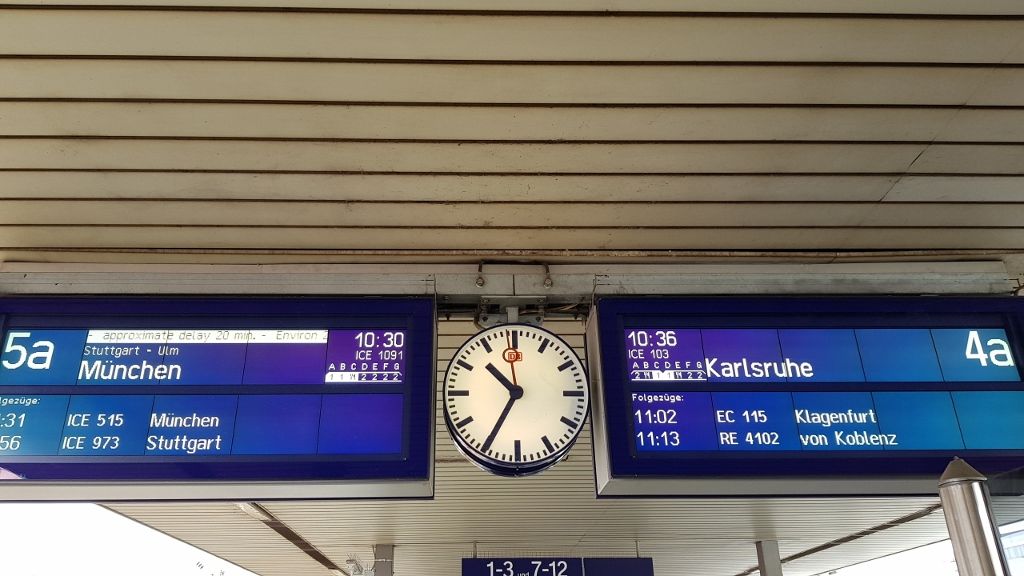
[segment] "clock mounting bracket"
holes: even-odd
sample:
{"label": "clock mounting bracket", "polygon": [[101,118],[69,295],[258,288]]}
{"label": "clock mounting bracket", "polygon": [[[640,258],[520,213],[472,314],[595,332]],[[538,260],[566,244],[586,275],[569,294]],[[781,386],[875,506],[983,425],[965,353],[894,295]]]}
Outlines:
{"label": "clock mounting bracket", "polygon": [[477,326],[482,329],[502,324],[519,323],[539,326],[543,324],[546,314],[547,299],[542,297],[511,297],[482,297],[478,304],[474,319]]}

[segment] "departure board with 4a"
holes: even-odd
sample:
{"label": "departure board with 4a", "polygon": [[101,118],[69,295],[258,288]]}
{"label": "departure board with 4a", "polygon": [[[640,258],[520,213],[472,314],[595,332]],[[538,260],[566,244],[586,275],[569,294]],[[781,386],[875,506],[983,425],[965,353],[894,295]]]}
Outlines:
{"label": "departure board with 4a", "polygon": [[[1019,328],[1021,308],[1015,299],[864,298],[750,299],[604,300],[598,305],[609,461],[627,476],[676,477],[688,479],[813,477],[852,481],[836,491],[861,491],[854,485],[936,476],[952,456],[962,456],[992,474],[1024,465],[1024,386],[1021,381]],[[898,482],[881,492],[901,492]],[[758,484],[749,484],[746,491],[760,492]]]}

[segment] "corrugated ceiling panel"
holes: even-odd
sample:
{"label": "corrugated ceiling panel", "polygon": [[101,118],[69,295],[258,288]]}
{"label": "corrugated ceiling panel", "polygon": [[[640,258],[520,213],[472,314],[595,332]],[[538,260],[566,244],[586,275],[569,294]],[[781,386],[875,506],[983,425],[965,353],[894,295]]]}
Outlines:
{"label": "corrugated ceiling panel", "polygon": [[670,105],[674,104],[731,105],[765,105],[988,106],[1021,106],[1024,102],[1024,72],[1017,67],[993,68],[984,66],[814,65],[591,65],[475,64],[383,62],[364,63],[346,62],[185,60],[21,58],[13,57],[0,60],[0,99],[220,100],[249,102],[386,103],[420,103],[578,105]]}
{"label": "corrugated ceiling panel", "polygon": [[[671,3],[648,0],[613,18],[596,11],[627,7],[611,0],[566,1],[542,10],[527,0],[471,8],[457,0],[411,6],[312,0],[301,8],[264,5],[161,8],[141,5],[9,6],[0,10],[0,209],[0,251],[6,258],[108,259],[145,250],[155,260],[188,253],[193,261],[226,261],[239,252],[299,258],[314,251],[332,259],[370,254],[395,259],[409,249],[456,257],[554,251],[594,260],[621,251],[647,256],[682,251],[906,251],[916,257],[938,251],[1015,250],[1024,246],[1014,207],[996,204],[968,207],[949,203],[1020,203],[1024,171],[1024,76],[1020,18],[977,17],[1015,12],[1002,2],[949,2],[925,5],[776,2],[716,6],[714,15],[702,1]],[[340,201],[336,204],[241,204],[239,200]],[[210,203],[165,203],[169,199],[196,199]],[[46,197],[51,203],[14,202]]]}
{"label": "corrugated ceiling panel", "polygon": [[1001,63],[1018,64],[1019,22],[995,20],[836,18],[743,18],[639,16],[484,15],[385,13],[303,13],[154,11],[57,11],[7,10],[0,13],[0,53],[89,56],[230,57],[261,58],[319,58],[464,61],[705,62]]}
{"label": "corrugated ceiling panel", "polygon": [[[1024,245],[1012,207],[889,207],[879,211],[853,206],[819,209],[792,201],[857,202],[1013,202],[1020,199],[1024,51],[1020,18],[978,17],[1019,13],[1006,2],[811,3],[800,0],[714,4],[703,2],[567,0],[554,4],[507,0],[484,7],[455,0],[411,4],[310,0],[302,4],[203,2],[171,9],[150,3],[67,5],[19,1],[0,12],[0,194],[5,198],[125,198],[132,203],[23,205],[0,200],[0,251],[56,254],[62,249],[124,251],[157,249],[211,259],[210,250],[263,252],[432,250],[439,252],[567,249],[582,255],[614,250],[1011,250]],[[235,203],[178,205],[154,212],[138,198],[198,198],[218,202],[249,196],[270,199],[341,199],[354,204],[274,207],[264,214]],[[500,201],[564,200],[572,206],[515,207]],[[421,201],[435,205],[357,203],[380,198]],[[413,230],[405,231],[409,213],[431,214]],[[736,207],[649,203],[736,202]],[[638,203],[634,206],[592,206],[609,200]],[[729,231],[708,236],[707,225]],[[630,9],[611,18],[601,11]]]}
{"label": "corrugated ceiling panel", "polygon": [[[276,105],[208,103],[0,102],[0,134],[52,137],[70,133],[77,136],[241,138],[355,139],[531,141],[750,141],[754,140],[845,141],[1024,142],[1024,111],[1013,109],[976,109],[930,108],[902,109],[842,107],[828,108],[786,107],[574,107],[570,108],[409,105]],[[258,114],[260,123],[247,122]]]}
{"label": "corrugated ceiling panel", "polygon": [[734,203],[665,203],[652,213],[649,205],[625,202],[609,202],[582,206],[572,203],[543,202],[430,204],[415,202],[312,202],[120,201],[8,201],[0,217],[0,226],[30,222],[45,225],[91,225],[118,224],[128,220],[136,225],[173,226],[222,226],[365,227],[384,226],[407,227],[471,227],[500,213],[502,227],[554,227],[565,224],[565,214],[572,212],[574,227],[591,228],[614,227],[726,227],[740,225],[763,227],[807,227],[829,218],[829,227],[900,227],[912,219],[920,227],[1012,227],[1024,219],[1024,205],[1017,203],[923,205],[916,203],[880,205],[876,203],[793,203],[786,205],[738,206]]}
{"label": "corrugated ceiling panel", "polygon": [[391,252],[419,256],[418,261],[429,260],[433,250],[443,257],[466,253],[478,261],[492,255],[528,258],[532,250],[569,258],[599,258],[603,252],[626,253],[634,259],[666,251],[745,251],[756,245],[758,251],[788,250],[805,252],[813,258],[813,251],[860,250],[892,251],[917,250],[958,254],[958,250],[980,249],[1014,251],[1024,244],[1024,230],[1018,227],[944,228],[877,228],[861,227],[808,229],[804,228],[705,227],[673,228],[512,228],[497,226],[458,228],[335,227],[301,228],[134,226],[130,224],[93,227],[29,225],[0,226],[0,246],[40,249],[52,252],[59,261],[59,250],[148,250],[151,258],[158,258],[156,251],[181,249],[191,251],[196,261],[209,251],[249,251],[283,259],[289,251],[317,251],[327,255],[362,251],[385,260]]}
{"label": "corrugated ceiling panel", "polygon": [[0,172],[0,199],[117,199],[286,200],[445,201],[456,189],[462,202],[501,202],[513,197],[521,201],[578,202],[632,201],[637,202],[813,202],[817,201],[956,202],[1024,202],[1024,178],[1012,176],[960,176],[770,175],[746,176],[668,175],[650,176],[626,175],[580,176],[515,175],[403,175],[327,174],[121,173],[80,171],[73,174],[10,171]]}
{"label": "corrugated ceiling panel", "polygon": [[[250,8],[256,7],[273,8],[305,8],[323,10],[337,9],[420,10],[523,11],[596,11],[600,12],[620,10],[651,12],[754,12],[777,13],[902,14],[1006,15],[1021,15],[1024,11],[1017,0],[903,0],[897,3],[886,0],[835,0],[825,3],[815,0],[559,0],[495,0],[482,4],[473,0],[381,0],[375,3],[364,0],[301,0],[285,3],[280,0],[191,0],[188,5],[196,6]],[[123,0],[64,0],[62,5],[113,6],[124,8]],[[31,6],[52,4],[51,0],[9,0],[6,4]],[[133,6],[166,6],[166,0],[134,0]]]}
{"label": "corrugated ceiling panel", "polygon": [[0,139],[0,161],[15,169],[79,169],[191,171],[271,171],[461,173],[731,173],[896,173],[908,170],[919,156],[931,172],[954,173],[971,168],[970,160],[985,160],[985,172],[1000,174],[1022,174],[1024,163],[1019,162],[1024,145],[972,146],[935,145],[927,148],[933,152],[923,157],[927,144],[899,144],[635,143],[540,144],[496,143],[247,141],[215,142],[202,140],[40,139]]}

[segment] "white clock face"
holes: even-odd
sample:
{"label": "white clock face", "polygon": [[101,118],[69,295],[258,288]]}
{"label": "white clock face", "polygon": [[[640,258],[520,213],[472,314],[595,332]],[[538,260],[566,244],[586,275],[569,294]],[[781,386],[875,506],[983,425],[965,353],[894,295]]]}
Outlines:
{"label": "white clock face", "polygon": [[539,472],[565,455],[581,431],[589,406],[589,390],[585,371],[577,355],[563,340],[546,330],[531,325],[509,324],[487,329],[468,340],[456,353],[448,367],[443,387],[443,402],[448,428],[460,449],[475,462],[493,472],[508,475],[519,475]]}

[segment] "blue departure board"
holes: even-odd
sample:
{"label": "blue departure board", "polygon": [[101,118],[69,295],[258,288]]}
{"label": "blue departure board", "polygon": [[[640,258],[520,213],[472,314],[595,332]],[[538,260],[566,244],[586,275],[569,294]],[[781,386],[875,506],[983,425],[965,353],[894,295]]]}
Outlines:
{"label": "blue departure board", "polygon": [[654,576],[653,558],[574,558],[540,557],[529,558],[519,557],[517,558],[463,558],[462,563],[462,576]]}
{"label": "blue departure board", "polygon": [[[358,483],[360,494],[373,494],[372,482],[410,482],[406,489],[378,491],[380,496],[429,495],[434,306],[430,299],[309,299],[199,300],[0,300],[0,466],[5,472],[0,489],[55,482],[146,484],[160,482],[241,483],[245,495],[309,497],[349,496],[344,483]],[[175,498],[152,489],[139,497]],[[252,491],[244,487],[273,485],[272,489]],[[187,497],[204,497],[192,490]]]}
{"label": "blue departure board", "polygon": [[[668,493],[765,493],[929,493],[950,458],[960,456],[985,473],[996,474],[1024,466],[1024,388],[1019,367],[1024,308],[1016,298],[889,298],[639,299],[603,299],[598,304],[598,320],[592,334],[600,348],[598,371],[603,386],[598,453],[607,494],[633,494],[635,480],[654,477]],[[791,479],[814,478],[801,484]]]}

